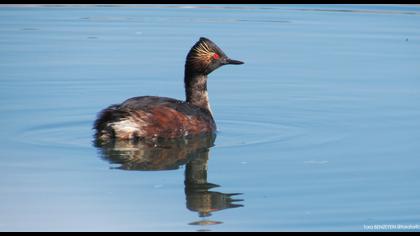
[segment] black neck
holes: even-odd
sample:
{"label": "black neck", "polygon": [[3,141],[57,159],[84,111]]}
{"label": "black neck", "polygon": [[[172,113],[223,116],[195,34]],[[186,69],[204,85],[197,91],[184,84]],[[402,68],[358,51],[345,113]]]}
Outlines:
{"label": "black neck", "polygon": [[185,73],[184,83],[185,83],[186,98],[186,102],[187,102],[205,109],[211,112],[208,96],[207,89],[207,75],[199,74],[191,72],[188,68],[186,68]]}

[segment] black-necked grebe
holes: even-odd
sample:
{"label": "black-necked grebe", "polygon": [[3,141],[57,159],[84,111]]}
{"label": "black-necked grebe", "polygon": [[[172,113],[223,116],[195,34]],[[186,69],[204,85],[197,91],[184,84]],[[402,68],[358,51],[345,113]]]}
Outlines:
{"label": "black-necked grebe", "polygon": [[216,69],[224,65],[231,64],[243,64],[243,62],[228,58],[222,50],[217,45],[207,38],[201,37],[197,43],[192,47],[186,58],[184,84],[185,82],[186,101],[183,101],[165,97],[145,96],[131,98],[118,105],[112,105],[100,112],[94,126],[96,130],[96,140],[102,142],[106,142],[113,139],[128,140],[136,139],[177,138],[186,136],[213,133],[216,131],[216,125],[210,108],[207,90],[207,75]]}

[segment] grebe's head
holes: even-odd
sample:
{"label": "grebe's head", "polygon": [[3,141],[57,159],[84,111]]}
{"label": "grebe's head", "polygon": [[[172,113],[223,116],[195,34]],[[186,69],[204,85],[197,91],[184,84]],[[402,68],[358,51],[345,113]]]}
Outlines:
{"label": "grebe's head", "polygon": [[207,75],[216,69],[224,65],[231,64],[242,64],[245,62],[230,59],[216,44],[207,38],[201,37],[197,43],[192,47],[187,56],[186,65],[187,70],[192,73],[202,74]]}

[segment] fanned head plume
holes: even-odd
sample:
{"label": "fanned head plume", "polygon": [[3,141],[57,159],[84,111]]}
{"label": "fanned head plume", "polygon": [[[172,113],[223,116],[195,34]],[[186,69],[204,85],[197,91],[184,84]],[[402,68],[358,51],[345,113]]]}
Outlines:
{"label": "fanned head plume", "polygon": [[219,67],[226,64],[242,64],[243,62],[233,60],[229,59],[223,51],[213,42],[207,38],[201,37],[197,43],[192,47],[187,56],[186,67],[190,72],[207,75]]}

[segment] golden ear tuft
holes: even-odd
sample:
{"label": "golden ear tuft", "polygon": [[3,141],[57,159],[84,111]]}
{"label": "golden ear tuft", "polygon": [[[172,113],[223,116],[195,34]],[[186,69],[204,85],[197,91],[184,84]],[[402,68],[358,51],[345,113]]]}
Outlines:
{"label": "golden ear tuft", "polygon": [[211,59],[215,53],[214,53],[209,45],[204,41],[202,41],[198,46],[194,48],[194,52],[195,52],[191,59],[192,59],[192,62],[199,65],[205,65],[210,63],[211,61]]}

